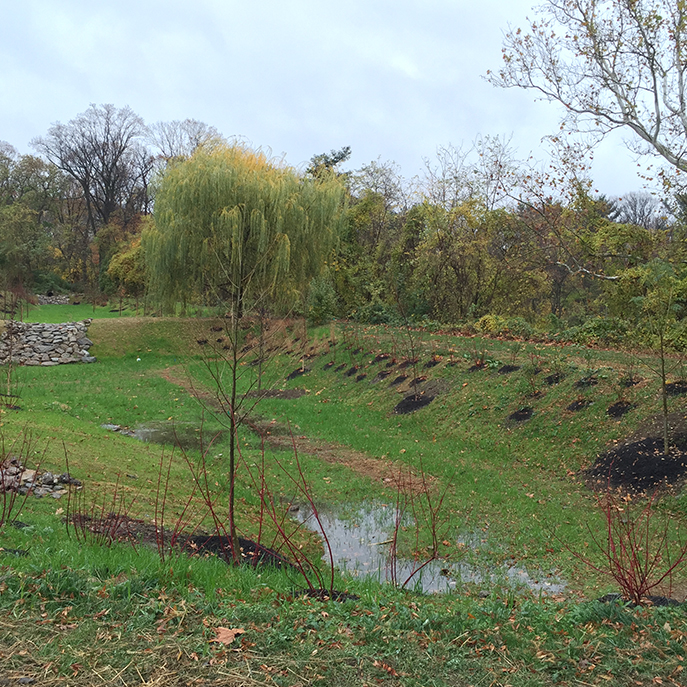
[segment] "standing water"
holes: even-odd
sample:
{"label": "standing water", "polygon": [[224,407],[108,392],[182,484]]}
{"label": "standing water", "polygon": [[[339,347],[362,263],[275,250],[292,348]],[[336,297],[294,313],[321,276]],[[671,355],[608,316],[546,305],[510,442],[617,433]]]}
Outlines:
{"label": "standing water", "polygon": [[[322,536],[323,528],[330,546],[335,567],[353,576],[372,577],[380,581],[395,582],[400,586],[428,593],[449,592],[465,582],[477,584],[493,584],[504,581],[515,586],[524,585],[535,591],[547,594],[560,593],[564,588],[564,584],[550,575],[544,573],[541,578],[533,579],[525,569],[501,565],[495,572],[485,573],[466,563],[450,563],[444,560],[432,560],[423,567],[424,560],[391,559],[390,553],[396,518],[395,508],[381,505],[375,505],[358,509],[348,517],[329,509],[318,509],[317,513],[322,529],[309,506],[300,506],[293,514],[306,527]],[[479,540],[468,539],[455,542],[461,546],[477,546]],[[330,561],[327,551],[322,560]]]}

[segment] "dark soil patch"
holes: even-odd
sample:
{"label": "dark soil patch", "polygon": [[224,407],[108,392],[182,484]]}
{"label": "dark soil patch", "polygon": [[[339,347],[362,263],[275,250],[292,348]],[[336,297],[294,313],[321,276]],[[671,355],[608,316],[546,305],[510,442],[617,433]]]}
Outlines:
{"label": "dark soil patch", "polygon": [[359,368],[357,365],[352,367],[344,373],[344,376],[349,377],[350,377],[354,375],[358,372]]}
{"label": "dark soil patch", "polygon": [[[98,541],[119,541],[156,547],[160,546],[164,547],[177,546],[192,554],[210,553],[218,556],[229,563],[233,563],[231,541],[227,536],[175,533],[169,529],[161,530],[151,523],[120,513],[111,513],[102,518],[93,518],[87,515],[76,514],[71,518],[70,525],[86,535],[90,533]],[[286,558],[278,552],[248,539],[239,538],[241,562],[251,565],[269,565],[296,570],[295,566]]]}
{"label": "dark soil patch", "polygon": [[520,370],[520,366],[508,364],[503,366],[498,370],[498,374],[509,374],[516,371]]}
{"label": "dark soil patch", "polygon": [[536,399],[543,398],[546,394],[546,392],[542,390],[538,390],[528,394],[529,398]]}
{"label": "dark soil patch", "polygon": [[523,422],[529,420],[533,416],[534,412],[533,408],[529,407],[524,407],[507,416],[509,420],[515,422]]}
{"label": "dark soil patch", "polygon": [[381,381],[391,375],[391,371],[389,370],[382,370],[377,374],[373,380],[373,382]]}
{"label": "dark soil patch", "polygon": [[346,368],[346,363],[341,364],[335,368],[335,372],[338,372]]}
{"label": "dark soil patch", "polygon": [[454,360],[450,360],[446,365],[446,367],[454,367],[458,365],[458,361]]}
{"label": "dark soil patch", "polygon": [[680,380],[666,384],[666,393],[671,396],[675,396],[682,395],[687,393],[687,380]]}
{"label": "dark soil patch", "polygon": [[469,367],[467,371],[471,373],[486,369],[486,364],[484,363],[475,363]]}
{"label": "dark soil patch", "polygon": [[639,384],[642,380],[639,376],[634,375],[632,376],[625,376],[619,380],[619,385],[625,388],[630,388]]}
{"label": "dark soil patch", "polygon": [[358,355],[357,354],[361,353],[362,349],[359,347],[352,351],[353,356],[354,355]]}
{"label": "dark soil patch", "polygon": [[658,436],[648,437],[618,446],[598,457],[594,464],[586,473],[591,487],[604,490],[607,486],[635,492],[642,492],[660,487],[671,486],[681,481],[687,473],[687,434],[680,434],[673,438],[671,453],[666,456],[663,452],[663,438]]}
{"label": "dark soil patch", "polygon": [[386,365],[387,369],[388,368],[394,367],[396,363],[395,359],[391,359]]}
{"label": "dark soil patch", "polygon": [[403,374],[398,376],[393,380],[392,381],[389,386],[395,386],[399,385],[405,381],[408,377],[408,375]]}
{"label": "dark soil patch", "polygon": [[577,412],[582,410],[590,406],[592,402],[586,399],[578,399],[568,405],[566,409],[572,412]]}
{"label": "dark soil patch", "polygon": [[561,373],[554,373],[544,378],[544,382],[548,385],[551,386],[558,384],[565,379],[565,375]]}
{"label": "dark soil patch", "polygon": [[335,363],[332,361],[331,361],[324,365],[323,369],[326,370],[327,370],[333,367]]}
{"label": "dark soil patch", "polygon": [[413,359],[409,359],[405,360],[398,365],[398,369],[405,369],[416,364],[417,364],[418,360],[417,358]]}
{"label": "dark soil patch", "polygon": [[440,364],[441,362],[441,358],[434,357],[428,361],[424,366],[424,369],[430,369]]}
{"label": "dark soil patch", "polygon": [[360,597],[351,593],[338,591],[333,589],[316,588],[306,589],[308,588],[295,591],[297,596],[305,596],[325,602],[331,600],[339,602],[342,602],[350,600],[356,601],[360,599]]}
{"label": "dark soil patch", "polygon": [[359,382],[363,380],[367,377],[367,375],[366,373],[362,373],[356,376],[356,382]]}
{"label": "dark soil patch", "polygon": [[[251,540],[239,538],[240,558],[242,563],[250,565],[272,565],[276,567],[296,570],[295,566],[286,558],[276,551]],[[210,553],[216,555],[229,563],[233,563],[231,540],[228,536],[208,535],[192,535],[184,538],[180,543],[184,549],[194,554]]]}
{"label": "dark soil patch", "polygon": [[611,405],[607,410],[607,414],[612,417],[616,418],[621,417],[636,406],[628,401],[619,401]]}
{"label": "dark soil patch", "polygon": [[410,382],[410,386],[415,386],[423,383],[427,380],[427,376],[419,376],[415,378]]}
{"label": "dark soil patch", "polygon": [[589,377],[584,377],[575,382],[574,387],[577,388],[587,388],[598,385],[598,379],[593,376]]}
{"label": "dark soil patch", "polygon": [[303,396],[307,393],[304,389],[265,389],[263,390],[254,390],[248,393],[246,397],[253,398],[266,398],[292,400],[297,399]]}
{"label": "dark soil patch", "polygon": [[[642,600],[645,606],[678,606],[683,604],[676,599],[663,596],[651,595],[642,598]],[[630,604],[631,600],[625,599],[620,593],[612,593],[602,596],[596,600],[602,603],[613,603]]]}
{"label": "dark soil patch", "polygon": [[303,368],[298,368],[290,373],[286,378],[287,380],[291,380],[303,375],[311,371],[311,369],[306,367],[301,367]]}
{"label": "dark soil patch", "polygon": [[408,414],[416,411],[430,404],[434,400],[434,396],[427,395],[419,393],[421,394],[412,394],[404,398],[395,406],[394,411],[397,414]]}
{"label": "dark soil patch", "polygon": [[381,353],[383,354],[379,354],[373,359],[373,363],[377,363],[390,358],[390,355],[385,353]]}

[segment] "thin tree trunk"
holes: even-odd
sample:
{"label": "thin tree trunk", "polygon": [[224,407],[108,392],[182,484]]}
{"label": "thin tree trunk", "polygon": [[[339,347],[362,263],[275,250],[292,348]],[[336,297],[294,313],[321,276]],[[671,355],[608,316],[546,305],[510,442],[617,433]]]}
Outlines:
{"label": "thin tree trunk", "polygon": [[233,560],[236,565],[240,560],[239,540],[236,527],[235,504],[236,460],[236,448],[238,440],[238,427],[235,409],[236,405],[238,373],[239,341],[239,321],[234,311],[231,315],[231,353],[232,357],[231,374],[230,426],[229,484],[229,529]]}
{"label": "thin tree trunk", "polygon": [[664,456],[668,457],[669,451],[669,433],[668,412],[667,389],[666,385],[667,381],[666,366],[666,353],[663,332],[659,333],[661,376],[661,388],[662,404],[663,426],[663,440]]}

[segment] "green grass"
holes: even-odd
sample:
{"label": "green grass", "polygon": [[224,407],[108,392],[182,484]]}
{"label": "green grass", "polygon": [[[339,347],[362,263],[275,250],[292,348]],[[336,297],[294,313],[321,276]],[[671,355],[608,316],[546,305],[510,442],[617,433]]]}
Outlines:
{"label": "green grass", "polygon": [[[30,528],[5,527],[0,534],[2,548],[30,550],[27,558],[0,553],[0,664],[8,675],[47,669],[46,675],[67,675],[77,684],[97,665],[126,684],[162,678],[160,665],[173,665],[186,682],[200,676],[231,684],[363,683],[414,684],[604,684],[612,673],[616,684],[650,684],[656,676],[680,684],[686,623],[683,609],[634,609],[577,600],[615,590],[607,581],[586,571],[568,549],[588,551],[589,531],[600,524],[593,498],[577,474],[614,440],[626,436],[658,408],[656,381],[644,370],[645,383],[629,392],[638,407],[618,421],[606,416],[606,408],[617,399],[626,360],[620,353],[567,348],[541,347],[538,386],[547,392],[535,400],[523,370],[504,376],[490,369],[470,373],[464,356],[488,347],[488,358],[511,362],[513,343],[414,333],[421,368],[432,354],[442,356],[441,365],[421,372],[444,382],[445,390],[430,406],[405,417],[392,412],[401,395],[385,381],[372,382],[386,362],[371,362],[378,351],[402,358],[408,338],[385,328],[346,327],[342,333],[316,329],[304,349],[297,329],[286,333],[285,352],[271,360],[263,383],[276,388],[306,388],[309,393],[295,400],[263,399],[252,414],[290,426],[295,435],[338,444],[392,466],[426,470],[438,492],[447,488],[444,513],[451,536],[477,532],[484,543],[470,560],[488,570],[503,562],[537,570],[556,570],[569,584],[564,598],[548,599],[495,584],[467,585],[444,598],[410,595],[376,583],[346,579],[337,583],[360,595],[361,601],[323,604],[294,594],[303,581],[281,572],[230,569],[216,559],[159,558],[155,551],[118,545],[104,548],[65,537],[62,501],[28,499],[20,517]],[[94,320],[90,332],[98,364],[19,369],[22,411],[4,411],[1,420],[7,450],[14,437],[32,436],[29,459],[62,473],[67,455],[71,473],[85,481],[87,498],[105,512],[123,498],[132,515],[149,518],[154,514],[162,449],[100,428],[104,422],[130,427],[159,419],[203,428],[213,437],[227,421],[201,405],[176,381],[192,379],[195,387],[213,389],[196,340],[208,337],[213,321],[126,317]],[[359,504],[372,501],[394,502],[395,491],[359,469],[300,453],[301,466],[318,504]],[[168,518],[183,511],[193,478],[177,450],[170,471]],[[296,490],[275,461],[294,471],[294,452],[266,450],[267,474],[276,498],[291,498]],[[239,473],[240,526],[246,535],[255,536],[259,522],[259,500],[244,468]],[[221,504],[226,487],[226,440],[219,438],[205,455]],[[233,652],[209,641],[217,625],[247,629]],[[261,461],[260,441],[246,429],[241,436],[242,456],[248,466]],[[360,382],[323,367],[327,361],[358,365],[368,376]],[[312,345],[320,355],[304,362],[312,370],[291,382],[284,381]],[[534,407],[534,417],[523,425],[506,421],[509,414],[525,404]],[[591,390],[576,390],[573,385],[593,365],[600,383]],[[552,369],[565,370],[565,381],[550,388],[539,381]],[[678,494],[662,506],[679,522],[684,501]],[[577,414],[564,408],[584,393],[595,402]],[[322,552],[314,537],[297,535],[314,559]],[[256,367],[242,366],[243,389],[255,382]],[[28,641],[36,648],[27,655],[13,649]],[[201,454],[191,450],[187,456],[196,465]],[[340,340],[334,348],[327,343],[334,333]],[[198,522],[203,518],[202,505],[196,501]],[[525,349],[516,364],[528,361]]]}

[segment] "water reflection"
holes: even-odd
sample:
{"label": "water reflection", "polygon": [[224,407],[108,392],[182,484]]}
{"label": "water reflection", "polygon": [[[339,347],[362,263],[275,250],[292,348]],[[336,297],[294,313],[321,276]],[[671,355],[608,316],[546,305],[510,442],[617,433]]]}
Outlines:
{"label": "water reflection", "polygon": [[[318,510],[319,518],[330,545],[335,566],[353,576],[372,577],[380,581],[395,581],[400,585],[409,580],[405,587],[428,593],[448,592],[467,582],[483,585],[506,582],[514,586],[525,585],[532,590],[547,594],[560,593],[565,585],[550,574],[544,574],[534,579],[526,570],[513,566],[503,566],[486,573],[467,563],[448,563],[443,560],[433,560],[418,571],[424,561],[396,560],[394,570],[389,554],[396,516],[394,507],[376,505],[359,509],[346,514],[329,509]],[[301,506],[293,515],[309,529],[322,536],[322,531],[309,506]],[[467,537],[459,538],[456,544],[461,547],[479,548],[481,541],[479,537]],[[328,562],[328,554],[323,559]],[[413,523],[403,522],[407,526]]]}
{"label": "water reflection", "polygon": [[162,422],[150,422],[133,430],[132,435],[143,442],[178,446],[183,449],[197,449],[206,448],[211,444],[217,444],[222,438],[225,432],[219,431],[210,431],[206,429],[201,430],[197,424],[174,423],[161,421]]}

